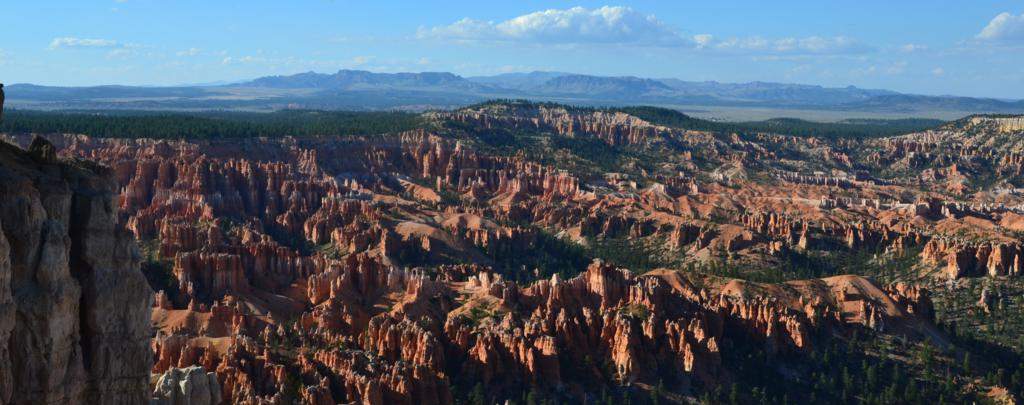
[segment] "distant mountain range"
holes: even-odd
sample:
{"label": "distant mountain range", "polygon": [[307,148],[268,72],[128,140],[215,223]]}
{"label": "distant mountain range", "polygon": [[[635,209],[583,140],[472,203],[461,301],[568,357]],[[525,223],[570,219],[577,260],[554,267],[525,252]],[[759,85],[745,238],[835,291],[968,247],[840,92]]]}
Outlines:
{"label": "distant mountain range", "polygon": [[469,81],[452,73],[442,72],[407,73],[375,73],[367,71],[351,70],[342,70],[334,74],[323,74],[310,72],[287,76],[270,76],[239,84],[244,87],[301,89],[340,90],[387,90],[392,89],[434,91],[459,91],[476,92],[487,90],[488,86]]}
{"label": "distant mountain range", "polygon": [[912,95],[891,91],[851,87],[833,88],[811,85],[759,82],[739,83],[697,82],[674,79],[656,79],[627,76],[613,77],[554,72],[509,73],[494,76],[464,77],[445,72],[401,73],[378,73],[355,70],[342,70],[331,75],[311,72],[285,76],[268,76],[249,81],[209,86],[153,87],[109,86],[81,87],[58,87],[17,84],[6,87],[8,103],[15,108],[42,109],[151,109],[184,110],[220,109],[235,110],[273,110],[287,108],[330,109],[411,109],[450,108],[496,98],[544,100],[583,105],[632,105],[643,104],[687,109],[718,108],[741,109],[770,108],[781,112],[810,110],[857,113],[883,113],[912,116],[956,116],[974,113],[1024,113],[1024,102],[982,98]]}

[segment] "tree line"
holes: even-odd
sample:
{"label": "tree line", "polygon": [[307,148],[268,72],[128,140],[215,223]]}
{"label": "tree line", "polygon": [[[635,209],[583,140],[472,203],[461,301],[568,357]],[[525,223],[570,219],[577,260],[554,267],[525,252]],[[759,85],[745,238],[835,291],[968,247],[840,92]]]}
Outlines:
{"label": "tree line", "polygon": [[367,135],[406,131],[420,126],[422,121],[419,115],[405,112],[389,111],[360,112],[346,111],[283,110],[269,113],[216,111],[204,112],[101,111],[81,112],[75,111],[61,112],[14,110],[6,113],[4,119],[0,124],[0,133],[37,133],[41,134],[64,133],[82,134],[95,137],[114,138],[199,139],[266,137],[282,137],[286,136],[305,137]]}

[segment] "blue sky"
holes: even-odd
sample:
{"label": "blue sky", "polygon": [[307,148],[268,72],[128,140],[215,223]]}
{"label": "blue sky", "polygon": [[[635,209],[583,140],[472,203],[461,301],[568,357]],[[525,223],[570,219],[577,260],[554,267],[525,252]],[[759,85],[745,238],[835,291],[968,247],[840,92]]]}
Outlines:
{"label": "blue sky", "polygon": [[295,0],[291,1],[181,0],[35,0],[7,2],[0,31],[0,81],[60,85],[128,84],[159,85],[228,81],[308,71],[331,72],[345,68],[386,72],[409,71],[448,71],[467,76],[538,70],[730,82],[769,81],[891,89],[911,93],[1024,98],[1024,1],[872,1],[535,1],[389,1]]}

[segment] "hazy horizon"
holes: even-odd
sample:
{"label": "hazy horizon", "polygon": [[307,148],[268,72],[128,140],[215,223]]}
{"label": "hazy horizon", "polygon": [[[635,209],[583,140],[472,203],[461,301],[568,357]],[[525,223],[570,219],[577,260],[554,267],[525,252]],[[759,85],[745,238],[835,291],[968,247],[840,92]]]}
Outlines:
{"label": "hazy horizon", "polygon": [[[197,87],[220,86],[244,83],[267,77],[285,77],[308,73],[312,73],[324,75],[332,75],[342,71],[363,71],[378,74],[414,74],[437,73],[451,73],[467,79],[495,77],[512,74],[551,73],[603,77],[632,77],[644,79],[663,80],[678,80],[697,83],[742,84],[762,83],[807,86],[818,86],[826,88],[838,88],[855,87],[866,90],[892,90],[879,87],[875,88],[852,85],[824,85],[815,83],[756,80],[741,82],[736,81],[706,80],[691,80],[681,77],[651,77],[632,75],[611,75],[589,74],[567,71],[533,71],[511,72],[477,75],[461,75],[454,72],[434,70],[406,71],[377,71],[368,69],[348,68],[342,68],[334,71],[306,71],[281,74],[277,73],[260,76],[202,82],[188,82],[164,84],[125,84],[116,82],[87,84],[68,86],[57,84],[49,84],[33,82],[6,82],[5,86],[22,85],[36,85],[52,87],[91,87],[114,86],[151,87]],[[906,93],[933,96],[962,96],[957,94],[946,94]],[[1024,99],[1024,97],[1010,98],[1000,98],[996,99],[1017,100]]]}
{"label": "hazy horizon", "polygon": [[913,94],[1019,99],[1024,91],[1024,7],[1011,1],[982,1],[970,3],[909,1],[896,4],[879,1],[837,4],[797,1],[763,3],[747,1],[718,4],[667,4],[650,1],[594,2],[525,1],[512,4],[482,4],[464,1],[449,2],[442,6],[409,2],[346,3],[337,1],[302,2],[301,6],[266,1],[205,3],[197,1],[115,0],[74,2],[65,0],[9,4],[7,14],[16,16],[0,27],[0,35],[9,40],[0,45],[0,82],[61,86],[122,85],[163,86],[248,80],[265,76],[357,69],[378,72],[449,72],[466,77],[514,72],[555,71],[601,76],[629,76],[729,83],[770,82],[889,90]]}

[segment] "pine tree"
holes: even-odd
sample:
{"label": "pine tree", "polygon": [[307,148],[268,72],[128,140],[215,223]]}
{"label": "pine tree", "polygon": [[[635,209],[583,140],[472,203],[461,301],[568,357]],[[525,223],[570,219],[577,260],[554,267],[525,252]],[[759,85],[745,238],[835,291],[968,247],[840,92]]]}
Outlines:
{"label": "pine tree", "polygon": [[904,400],[909,403],[917,402],[919,394],[917,384],[917,382],[913,380],[909,381],[905,390],[904,396]]}
{"label": "pine tree", "polygon": [[468,398],[468,403],[475,405],[486,405],[486,400],[482,384],[478,382],[471,391]]}
{"label": "pine tree", "polygon": [[526,397],[525,404],[528,405],[537,405],[537,394],[535,390],[535,388],[531,388]]}
{"label": "pine tree", "polygon": [[878,386],[878,382],[877,369],[876,365],[872,364],[873,365],[868,366],[865,372],[866,380],[868,391],[874,391]]}
{"label": "pine tree", "polygon": [[733,405],[739,405],[740,403],[739,389],[737,384],[733,383],[731,386],[729,396],[729,402]]}

